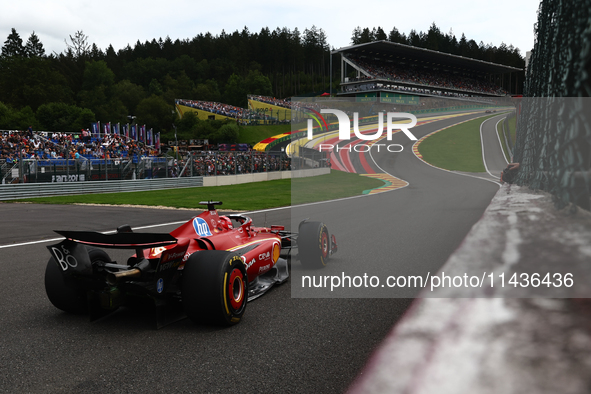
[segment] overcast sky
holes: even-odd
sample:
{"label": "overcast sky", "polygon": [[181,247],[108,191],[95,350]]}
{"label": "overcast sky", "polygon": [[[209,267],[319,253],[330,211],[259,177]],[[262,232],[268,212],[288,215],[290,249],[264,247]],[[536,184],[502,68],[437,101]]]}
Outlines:
{"label": "overcast sky", "polygon": [[264,27],[272,29],[286,27],[292,30],[296,27],[301,31],[314,25],[324,30],[332,47],[338,48],[350,45],[353,28],[358,26],[371,28],[381,26],[387,34],[394,27],[407,35],[411,29],[426,32],[434,21],[444,34],[452,29],[458,40],[463,32],[467,38],[498,46],[503,42],[519,48],[523,56],[532,48],[534,40],[533,28],[537,18],[538,0],[403,0],[320,1],[316,0],[284,1],[252,0],[238,2],[227,1],[180,0],[159,2],[131,0],[106,0],[89,2],[85,0],[22,0],[16,1],[0,0],[0,38],[2,45],[14,27],[25,42],[33,31],[38,35],[47,53],[62,53],[66,47],[64,40],[81,29],[89,38],[89,43],[94,43],[104,51],[110,43],[117,50],[140,41],[169,37],[173,40],[192,38],[201,33],[219,34],[223,30],[230,34],[247,26],[251,33],[258,32]]}

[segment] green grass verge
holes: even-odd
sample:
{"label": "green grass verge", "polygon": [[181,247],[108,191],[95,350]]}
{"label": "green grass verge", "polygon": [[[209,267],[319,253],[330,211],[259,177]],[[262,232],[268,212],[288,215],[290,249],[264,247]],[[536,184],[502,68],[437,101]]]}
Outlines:
{"label": "green grass verge", "polygon": [[472,120],[449,128],[428,137],[420,144],[418,149],[425,161],[437,167],[454,171],[473,172],[477,173],[486,171],[482,160],[482,155],[480,135],[480,123],[497,114]]}
{"label": "green grass verge", "polygon": [[[208,200],[223,201],[221,209],[250,211],[292,205],[292,180],[285,179],[226,186],[203,187],[175,189],[155,191],[97,194],[33,198],[17,200],[19,202],[28,202],[50,204],[99,204],[122,205],[164,206],[175,208],[183,208],[196,209],[203,208],[198,202]],[[301,178],[293,180],[295,204],[320,201],[352,196],[361,195],[364,190],[382,186],[383,182],[375,179],[333,170],[331,174],[314,177]]]}
{"label": "green grass verge", "polygon": [[290,124],[285,124],[281,125],[266,125],[244,126],[240,126],[239,133],[238,143],[247,143],[253,146],[259,142],[265,139],[273,136],[291,131],[291,127]]}
{"label": "green grass verge", "polygon": [[512,142],[513,146],[515,145],[516,139],[516,118],[517,117],[513,116],[508,120],[509,132]]}
{"label": "green grass verge", "polygon": [[505,140],[503,129],[503,121],[502,121],[497,124],[497,134],[501,143],[504,154],[506,158],[510,161],[511,156]]}
{"label": "green grass verge", "polygon": [[354,196],[361,195],[363,191],[384,186],[384,182],[380,180],[340,171],[332,170],[330,175],[325,175],[313,177],[299,178],[292,180],[291,188],[292,192],[292,201],[294,205],[318,201],[323,201],[338,198],[350,197]]}

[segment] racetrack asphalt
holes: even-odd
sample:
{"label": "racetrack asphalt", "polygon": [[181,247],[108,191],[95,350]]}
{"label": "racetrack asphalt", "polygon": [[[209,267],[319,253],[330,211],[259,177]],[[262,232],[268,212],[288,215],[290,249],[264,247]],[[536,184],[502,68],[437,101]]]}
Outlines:
{"label": "racetrack asphalt", "polygon": [[[412,153],[413,142],[402,133],[395,133],[390,143],[402,145],[404,149],[399,153],[391,153],[384,149],[379,152],[373,152],[368,162],[374,161],[374,166],[410,183],[406,187],[388,192],[371,195],[366,197],[292,208],[292,223],[296,223],[305,218],[324,221],[337,235],[339,251],[333,260],[321,273],[302,269],[296,264],[292,270],[292,297],[367,297],[371,298],[414,297],[424,289],[417,287],[389,287],[384,285],[387,276],[420,276],[424,278],[435,274],[461,242],[472,226],[481,216],[484,210],[498,189],[498,184],[491,181],[439,169],[426,164]],[[311,288],[304,285],[307,276],[320,275],[347,277],[368,275],[380,278],[380,284],[376,287],[344,288],[335,289],[324,287]],[[480,113],[445,119],[413,128],[413,133],[418,139],[441,128],[484,115]],[[358,159],[355,154],[350,160],[359,173]],[[292,195],[306,191],[292,189]]]}
{"label": "racetrack asphalt", "polygon": [[[151,311],[122,309],[101,320],[91,323],[86,316],[69,315],[56,309],[47,300],[43,284],[45,267],[49,256],[46,247],[56,241],[1,248],[0,277],[4,279],[0,291],[1,330],[3,338],[0,344],[0,392],[94,392],[343,392],[370,354],[408,306],[409,300],[381,300],[291,299],[289,281],[248,305],[245,317],[239,325],[226,329],[196,325],[187,318],[156,331],[153,324]],[[84,230],[108,231],[126,222],[135,227],[190,219],[197,212],[174,210],[84,206],[55,206],[28,204],[0,204],[0,211],[5,223],[15,223],[3,230],[3,244],[56,238],[51,229],[74,228]],[[289,222],[289,209],[251,215],[256,224]],[[176,226],[170,225],[141,231],[168,232]]]}
{"label": "racetrack asphalt", "polygon": [[[319,298],[292,298],[294,278],[248,305],[244,320],[236,326],[226,329],[197,325],[185,319],[155,331],[150,311],[122,309],[103,319],[89,324],[87,317],[68,315],[54,308],[46,298],[43,281],[45,268],[49,256],[46,247],[51,242],[23,243],[58,238],[53,229],[109,231],[122,224],[130,224],[133,228],[188,220],[198,212],[121,207],[72,206],[24,204],[0,204],[4,226],[0,248],[0,303],[2,340],[0,344],[0,392],[250,392],[339,393],[347,389],[369,358],[372,352],[410,305],[411,299],[402,298]],[[400,139],[405,155],[374,155],[375,162],[386,171],[411,183],[407,188],[356,199],[356,210],[342,218],[341,212],[352,207],[344,202],[317,204],[303,210],[283,209],[251,214],[255,225],[287,224],[302,213],[311,212],[326,222],[339,241],[339,251],[326,271],[328,275],[342,271],[369,257],[390,264],[397,263],[399,268],[422,266],[424,270],[438,270],[485,209],[497,188],[494,183],[443,171],[426,165],[411,154],[411,141]],[[371,241],[378,245],[370,256],[355,246],[355,234],[361,231],[390,236]],[[455,119],[432,123],[416,129],[417,137],[459,120]],[[140,231],[169,232],[178,225],[171,224]]]}

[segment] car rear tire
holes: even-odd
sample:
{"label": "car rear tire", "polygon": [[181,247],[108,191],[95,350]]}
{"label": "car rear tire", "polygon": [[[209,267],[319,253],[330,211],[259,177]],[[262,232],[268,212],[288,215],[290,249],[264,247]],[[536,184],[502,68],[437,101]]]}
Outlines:
{"label": "car rear tire", "polygon": [[326,225],[321,222],[302,222],[299,227],[299,232],[297,242],[299,259],[302,265],[306,268],[317,269],[325,267],[330,255],[331,246],[329,233]]}
{"label": "car rear tire", "polygon": [[[51,303],[57,308],[63,311],[74,314],[85,314],[88,310],[88,304],[86,290],[82,288],[76,288],[74,283],[71,285],[67,284],[61,269],[53,257],[51,257],[48,262],[45,274],[45,285],[46,293]],[[112,262],[107,253],[100,249],[88,249],[89,255],[92,264],[99,262]]]}
{"label": "car rear tire", "polygon": [[229,326],[239,323],[245,311],[247,300],[247,291],[248,287],[246,269],[242,260],[238,254],[225,251],[198,251],[189,258],[184,267],[182,277],[181,292],[184,311],[193,321],[202,323]]}

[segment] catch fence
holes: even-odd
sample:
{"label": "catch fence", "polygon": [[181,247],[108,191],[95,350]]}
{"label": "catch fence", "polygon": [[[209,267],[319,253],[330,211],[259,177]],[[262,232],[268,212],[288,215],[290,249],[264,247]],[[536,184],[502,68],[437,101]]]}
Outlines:
{"label": "catch fence", "polygon": [[517,134],[513,161],[521,163],[515,183],[547,191],[554,195],[557,207],[563,207],[571,203],[590,210],[591,173],[591,82],[591,0],[543,0],[540,4],[535,32],[536,39],[526,74],[524,97],[517,103]]}
{"label": "catch fence", "polygon": [[266,172],[291,170],[291,159],[283,152],[234,152],[213,151],[209,152],[192,152],[177,159],[171,156],[163,157],[143,157],[136,159],[61,159],[39,160],[27,159],[14,163],[0,163],[0,174],[3,184],[28,183],[53,183],[147,179],[157,179],[187,177],[199,177],[248,174]]}

